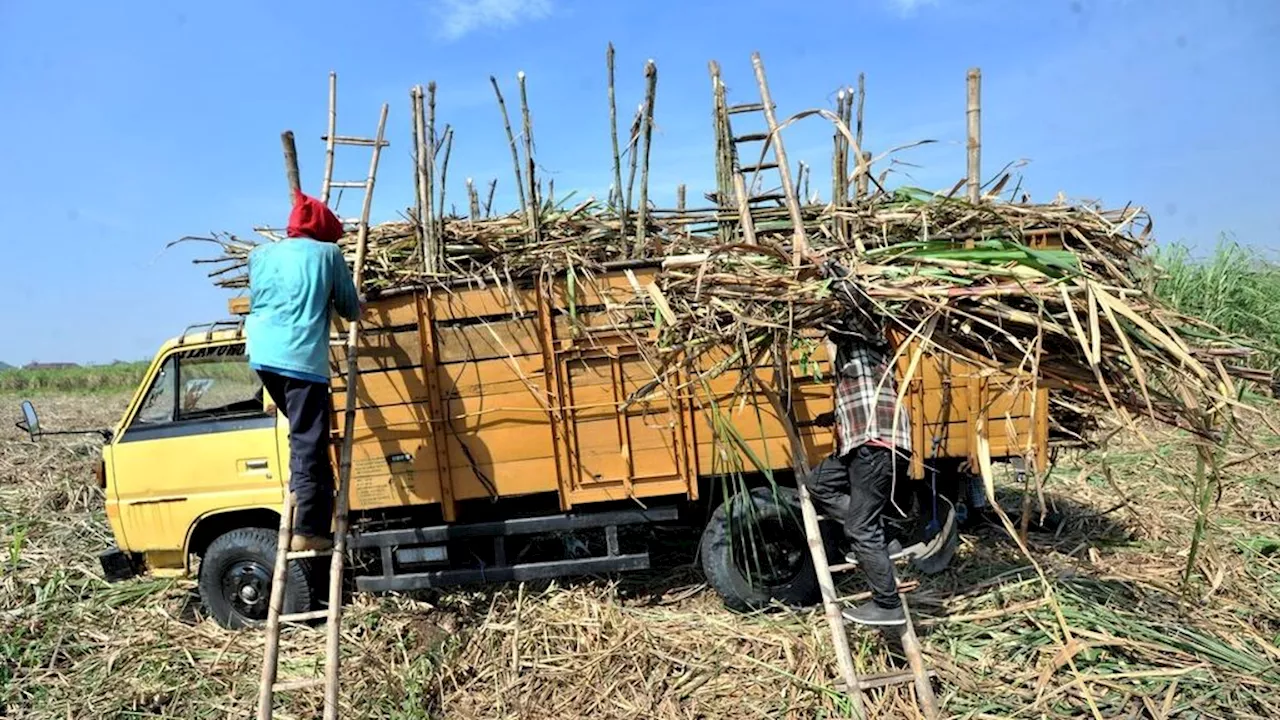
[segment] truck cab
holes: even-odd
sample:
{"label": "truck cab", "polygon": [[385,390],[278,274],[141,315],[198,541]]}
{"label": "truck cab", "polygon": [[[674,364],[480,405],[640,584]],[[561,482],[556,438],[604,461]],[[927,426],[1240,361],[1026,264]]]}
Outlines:
{"label": "truck cab", "polygon": [[[281,466],[287,455],[287,430],[247,360],[244,335],[238,328],[213,326],[209,330],[172,339],[161,347],[102,453],[106,513],[118,547],[102,557],[108,579],[122,579],[144,570],[158,576],[185,576],[191,572],[193,558],[205,555],[211,543],[234,529],[258,528],[270,534],[277,524],[287,469]],[[228,568],[228,577],[216,579],[219,587],[226,585],[230,597],[240,598],[240,622],[264,618],[271,563],[269,554],[264,564],[247,557]],[[235,621],[229,614],[219,621]]]}

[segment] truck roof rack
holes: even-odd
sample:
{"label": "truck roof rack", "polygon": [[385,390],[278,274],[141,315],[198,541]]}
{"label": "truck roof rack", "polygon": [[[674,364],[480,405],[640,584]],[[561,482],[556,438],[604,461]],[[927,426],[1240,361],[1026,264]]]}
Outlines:
{"label": "truck roof rack", "polygon": [[194,324],[186,328],[181,334],[177,342],[179,346],[185,344],[189,338],[203,333],[203,342],[210,342],[215,332],[234,331],[236,338],[243,337],[244,327],[244,317],[235,319],[221,320],[205,323]]}

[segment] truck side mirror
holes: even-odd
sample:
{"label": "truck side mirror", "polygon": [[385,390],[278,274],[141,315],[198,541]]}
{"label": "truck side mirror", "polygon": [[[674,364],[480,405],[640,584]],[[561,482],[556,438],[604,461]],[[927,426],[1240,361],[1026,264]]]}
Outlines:
{"label": "truck side mirror", "polygon": [[16,424],[18,428],[28,432],[33,442],[41,435],[38,415],[32,403],[25,399],[21,404],[21,411],[24,418]]}

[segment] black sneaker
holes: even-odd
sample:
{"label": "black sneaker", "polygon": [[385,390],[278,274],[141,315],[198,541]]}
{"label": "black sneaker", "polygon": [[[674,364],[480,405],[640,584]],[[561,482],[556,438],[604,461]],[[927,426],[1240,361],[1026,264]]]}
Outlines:
{"label": "black sneaker", "polygon": [[[893,563],[905,556],[906,551],[899,540],[895,539],[891,539],[887,544],[890,559]],[[858,565],[858,560],[855,554],[851,551],[845,553],[845,558],[846,562],[854,565]]]}
{"label": "black sneaker", "polygon": [[846,621],[857,624],[873,626],[897,626],[906,624],[906,617],[901,605],[891,609],[881,607],[873,600],[852,608],[846,608],[842,611],[842,615]]}

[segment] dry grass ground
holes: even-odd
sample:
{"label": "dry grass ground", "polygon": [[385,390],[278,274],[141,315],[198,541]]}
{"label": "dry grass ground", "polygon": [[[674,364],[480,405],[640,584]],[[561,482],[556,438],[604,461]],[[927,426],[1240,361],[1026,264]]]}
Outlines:
{"label": "dry grass ground", "polygon": [[[938,688],[948,717],[1065,717],[1232,718],[1273,716],[1280,703],[1280,510],[1274,462],[1264,457],[1231,466],[1191,588],[1179,588],[1194,511],[1186,489],[1192,454],[1180,437],[1153,431],[1147,445],[1133,438],[1111,453],[1063,457],[1045,490],[1052,514],[1028,536],[1033,555],[1049,582],[1043,582],[1017,547],[993,527],[968,534],[952,571],[922,581],[913,598],[928,659],[938,672]],[[671,569],[611,580],[480,588],[417,596],[357,596],[347,617],[343,687],[344,718],[803,718],[844,716],[839,698],[828,690],[836,674],[824,623],[817,612],[731,615],[701,583],[686,547],[675,541]],[[225,631],[199,616],[192,583],[150,580],[109,585],[101,580],[95,554],[111,542],[92,472],[97,447],[85,439],[29,444],[16,430],[0,431],[0,718],[245,718],[254,704],[261,653],[260,635]],[[41,402],[47,428],[112,422],[125,401],[122,396],[51,397]],[[286,632],[286,676],[309,674],[321,662],[319,630]],[[854,632],[858,664],[867,673],[905,666],[876,635]],[[871,705],[884,717],[914,717],[907,688],[876,692]],[[303,695],[283,704],[292,718],[313,717],[316,701]],[[1280,439],[1258,430],[1255,442],[1280,447]],[[856,577],[845,581],[851,594],[862,589]]]}

